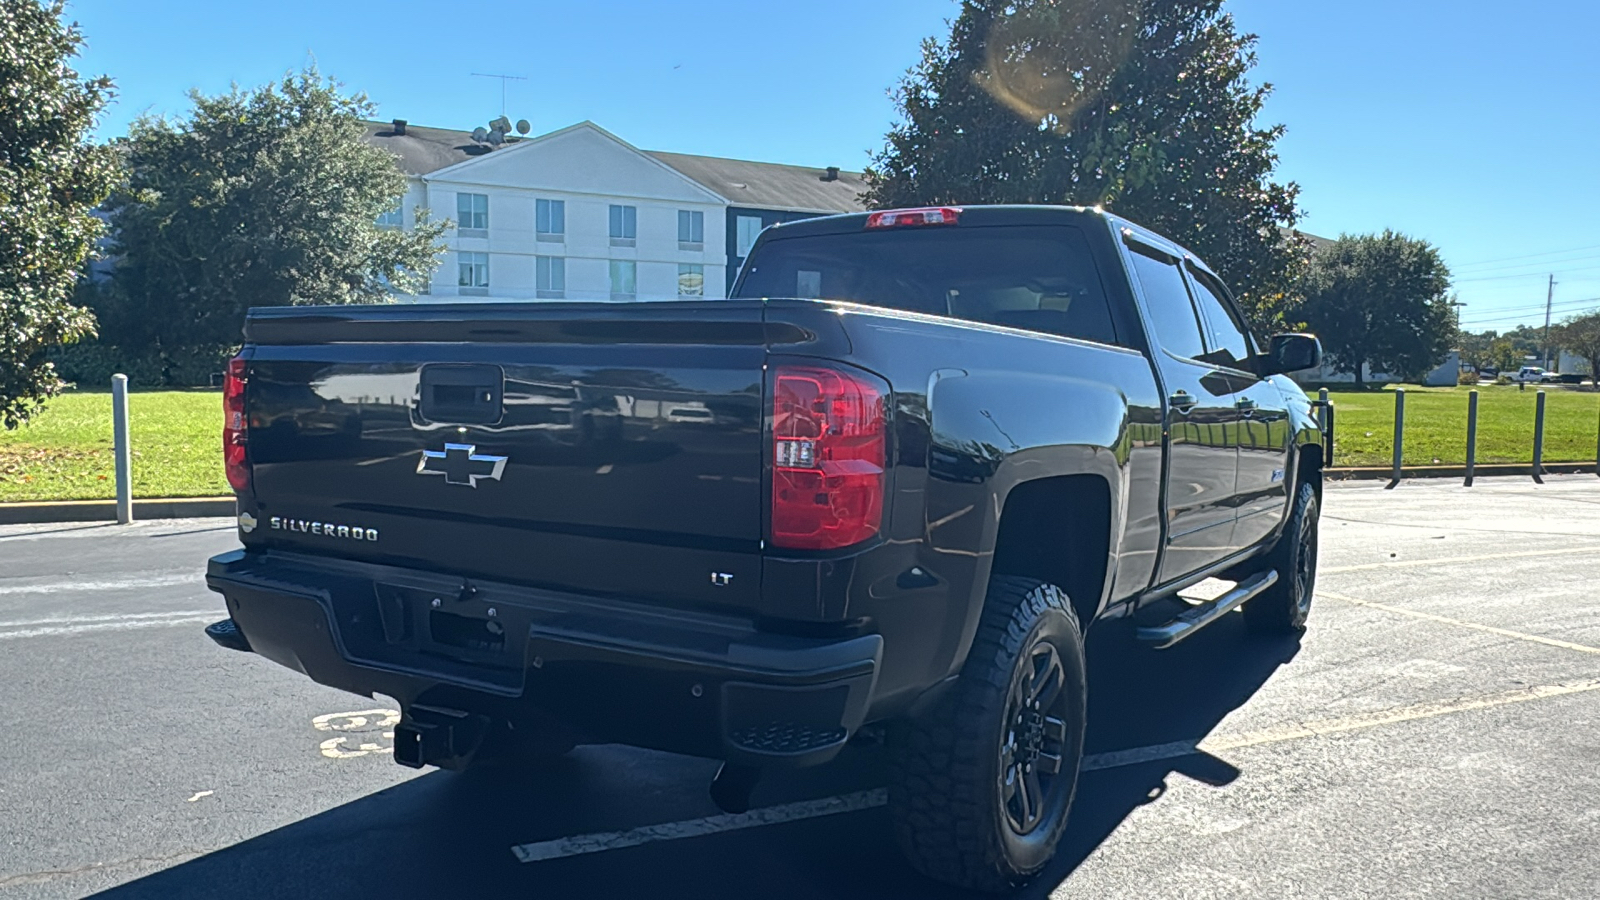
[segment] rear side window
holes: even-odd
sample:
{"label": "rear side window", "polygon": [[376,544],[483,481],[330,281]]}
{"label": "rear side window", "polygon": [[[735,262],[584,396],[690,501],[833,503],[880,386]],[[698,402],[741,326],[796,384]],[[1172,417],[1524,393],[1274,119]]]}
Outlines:
{"label": "rear side window", "polygon": [[1200,322],[1181,273],[1175,261],[1143,251],[1140,245],[1129,242],[1134,271],[1139,280],[1155,338],[1160,347],[1181,358],[1201,359],[1206,353]]}
{"label": "rear side window", "polygon": [[1070,226],[959,227],[908,229],[776,239],[764,243],[748,265],[736,297],[823,298],[942,316],[1112,344],[1119,344],[1108,302],[1083,232]]}

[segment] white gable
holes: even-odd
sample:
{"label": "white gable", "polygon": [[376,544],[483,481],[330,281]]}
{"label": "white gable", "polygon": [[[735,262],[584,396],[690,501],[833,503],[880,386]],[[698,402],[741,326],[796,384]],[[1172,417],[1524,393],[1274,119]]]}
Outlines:
{"label": "white gable", "polygon": [[433,173],[428,181],[625,196],[702,204],[725,204],[726,200],[593,124],[586,122],[530,140],[522,141]]}

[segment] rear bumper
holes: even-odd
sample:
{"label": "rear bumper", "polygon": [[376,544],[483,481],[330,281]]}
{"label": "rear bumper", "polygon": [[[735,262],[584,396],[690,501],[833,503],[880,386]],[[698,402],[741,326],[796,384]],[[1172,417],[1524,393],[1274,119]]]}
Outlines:
{"label": "rear bumper", "polygon": [[392,567],[284,553],[238,551],[217,556],[208,563],[207,586],[224,595],[232,618],[252,651],[324,684],[365,695],[379,693],[395,697],[407,709],[418,703],[515,721],[554,716],[596,740],[619,742],[761,766],[817,764],[834,757],[867,714],[881,664],[882,638],[875,634],[837,639],[811,639],[759,632],[746,620],[579,596]]}

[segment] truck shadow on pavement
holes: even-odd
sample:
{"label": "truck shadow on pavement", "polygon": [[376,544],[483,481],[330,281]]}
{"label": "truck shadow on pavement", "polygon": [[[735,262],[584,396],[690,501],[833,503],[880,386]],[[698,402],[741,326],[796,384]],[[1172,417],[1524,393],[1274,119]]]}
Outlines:
{"label": "truck shadow on pavement", "polygon": [[[684,839],[654,841],[621,850],[580,854],[523,864],[510,850],[516,845],[716,815],[704,791],[715,766],[706,761],[609,746],[581,749],[548,769],[529,774],[433,772],[98,894],[113,898],[228,897],[232,900],[274,897],[601,897],[638,896],[706,898],[953,897],[966,895],[929,882],[910,870],[896,849],[887,812],[882,807]],[[1299,642],[1248,636],[1241,616],[1232,616],[1179,647],[1161,653],[1134,646],[1115,633],[1090,640],[1090,755],[1202,739],[1299,651]],[[1137,808],[1158,800],[1174,773],[1221,787],[1240,773],[1223,760],[1199,753],[1085,772],[1066,839],[1053,866],[1017,896],[1042,898],[1063,883]],[[757,789],[756,803],[764,806],[867,790],[883,784],[881,748],[854,748],[833,765],[789,774]]]}

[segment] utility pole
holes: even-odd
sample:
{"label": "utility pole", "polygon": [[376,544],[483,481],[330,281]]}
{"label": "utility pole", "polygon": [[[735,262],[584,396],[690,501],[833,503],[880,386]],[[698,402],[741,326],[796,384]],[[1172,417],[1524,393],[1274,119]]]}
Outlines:
{"label": "utility pole", "polygon": [[1551,322],[1551,311],[1553,298],[1554,276],[1550,274],[1547,292],[1547,303],[1543,339],[1544,354],[1543,367],[1548,372],[1550,365],[1550,351],[1549,334]]}

